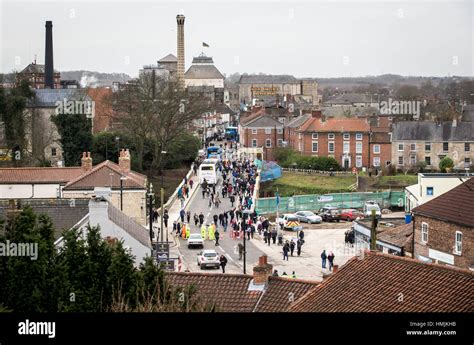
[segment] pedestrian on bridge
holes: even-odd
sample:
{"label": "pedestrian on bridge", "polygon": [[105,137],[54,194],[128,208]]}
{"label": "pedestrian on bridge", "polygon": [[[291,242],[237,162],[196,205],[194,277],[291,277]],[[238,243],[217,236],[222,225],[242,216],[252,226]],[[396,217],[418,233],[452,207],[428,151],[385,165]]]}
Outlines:
{"label": "pedestrian on bridge", "polygon": [[195,213],[194,212],[194,217],[193,215],[195,226],[197,227],[199,223],[199,218],[197,214]]}
{"label": "pedestrian on bridge", "polygon": [[208,238],[210,241],[214,241],[215,239],[215,228],[214,224],[210,224],[208,227]]}
{"label": "pedestrian on bridge", "polygon": [[191,212],[189,211],[187,211],[186,215],[187,223],[190,224]]}
{"label": "pedestrian on bridge", "polygon": [[199,225],[202,226],[204,222],[204,216],[202,212],[199,214]]}
{"label": "pedestrian on bridge", "polygon": [[222,273],[225,273],[225,267],[228,261],[226,257],[222,254],[220,257],[219,262],[220,260],[220,265],[222,269]]}
{"label": "pedestrian on bridge", "polygon": [[215,246],[219,246],[219,240],[220,234],[216,228],[214,235],[215,237]]}
{"label": "pedestrian on bridge", "polygon": [[180,212],[180,218],[182,223],[184,223],[185,216],[185,212],[184,209],[181,209]]}
{"label": "pedestrian on bridge", "polygon": [[201,235],[203,240],[206,240],[206,236],[207,228],[205,224],[202,224],[201,229]]}

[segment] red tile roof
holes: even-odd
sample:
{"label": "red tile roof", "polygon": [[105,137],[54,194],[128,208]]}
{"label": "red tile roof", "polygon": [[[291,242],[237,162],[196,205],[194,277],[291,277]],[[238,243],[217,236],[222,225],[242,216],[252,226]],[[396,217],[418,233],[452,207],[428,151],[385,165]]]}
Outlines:
{"label": "red tile roof", "polygon": [[64,184],[80,176],[82,173],[81,167],[27,167],[23,168],[0,168],[0,184],[29,183],[59,183]]}
{"label": "red tile roof", "polygon": [[409,258],[371,252],[365,252],[364,258],[355,257],[350,260],[335,273],[309,292],[290,307],[290,311],[297,312],[473,312],[474,273],[469,271],[436,264],[423,263]]}
{"label": "red tile roof", "polygon": [[309,118],[300,128],[300,132],[370,132],[370,126],[365,119],[346,119],[330,118],[323,121],[317,118]]}
{"label": "red tile roof", "polygon": [[474,228],[474,178],[470,178],[470,179],[447,192],[413,209],[412,211],[415,215],[421,215],[448,222],[451,222],[456,224]]}
{"label": "red tile roof", "polygon": [[86,173],[71,181],[64,187],[64,190],[87,190],[94,189],[94,187],[108,187],[112,185],[112,189],[120,189],[120,176],[124,174],[127,178],[123,183],[123,188],[128,189],[146,189],[146,176],[132,171],[128,173],[124,173],[116,163],[107,160],[99,164]]}

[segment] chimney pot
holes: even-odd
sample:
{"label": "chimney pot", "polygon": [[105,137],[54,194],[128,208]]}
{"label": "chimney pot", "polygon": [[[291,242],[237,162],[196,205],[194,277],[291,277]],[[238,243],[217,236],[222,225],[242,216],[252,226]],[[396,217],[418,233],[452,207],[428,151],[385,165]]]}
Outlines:
{"label": "chimney pot", "polygon": [[263,255],[263,256],[259,257],[259,264],[253,268],[253,283],[256,285],[263,285],[267,283],[269,278],[272,274],[273,270],[273,266],[272,265],[267,263],[267,256]]}
{"label": "chimney pot", "polygon": [[130,172],[131,168],[131,163],[129,151],[128,149],[123,149],[120,151],[119,162],[119,166],[122,171],[122,172],[126,173]]}
{"label": "chimney pot", "polygon": [[83,156],[81,159],[81,165],[83,172],[84,173],[88,171],[92,170],[92,159],[90,153],[91,152],[83,152]]}

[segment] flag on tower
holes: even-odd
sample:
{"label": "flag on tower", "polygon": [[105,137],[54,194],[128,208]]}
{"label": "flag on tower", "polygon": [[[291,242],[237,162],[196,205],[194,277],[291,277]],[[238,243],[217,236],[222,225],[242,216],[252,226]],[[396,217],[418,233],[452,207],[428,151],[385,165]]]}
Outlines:
{"label": "flag on tower", "polygon": [[209,45],[207,43],[203,42],[202,43],[203,47],[209,47]]}

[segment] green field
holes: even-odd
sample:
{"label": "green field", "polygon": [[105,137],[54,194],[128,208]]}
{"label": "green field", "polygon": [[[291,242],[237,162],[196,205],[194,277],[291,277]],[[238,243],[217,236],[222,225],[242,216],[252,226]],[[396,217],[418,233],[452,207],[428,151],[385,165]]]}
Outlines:
{"label": "green field", "polygon": [[380,176],[375,184],[371,186],[375,188],[386,189],[392,189],[403,188],[410,185],[418,183],[418,175],[405,175],[402,174],[394,176]]}
{"label": "green field", "polygon": [[355,176],[330,176],[312,175],[303,173],[283,172],[282,177],[273,181],[260,184],[260,197],[267,197],[274,196],[278,187],[278,189],[280,196],[286,196],[310,194],[321,194],[339,192],[345,192],[349,191],[349,186],[356,182]]}

